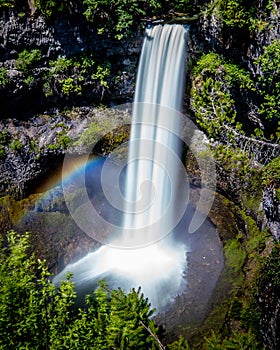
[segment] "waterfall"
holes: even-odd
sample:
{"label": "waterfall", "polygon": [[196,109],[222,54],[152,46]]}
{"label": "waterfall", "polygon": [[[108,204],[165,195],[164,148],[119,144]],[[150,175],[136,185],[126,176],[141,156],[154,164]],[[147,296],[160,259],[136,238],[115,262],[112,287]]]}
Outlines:
{"label": "waterfall", "polygon": [[176,208],[178,177],[179,169],[177,165],[180,148],[178,137],[181,125],[177,110],[180,110],[184,91],[184,71],[186,48],[186,29],[180,25],[166,25],[164,26],[153,26],[147,29],[140,60],[136,85],[128,161],[125,192],[126,200],[124,219],[123,224],[127,240],[126,244],[134,246],[150,244],[160,239],[174,227],[174,208]]}
{"label": "waterfall", "polygon": [[[141,286],[142,290],[157,310],[164,310],[180,292],[184,286],[184,273],[186,269],[186,247],[184,243],[175,241],[173,230],[182,217],[185,207],[178,204],[181,190],[183,186],[180,182],[180,170],[185,171],[180,159],[180,130],[182,126],[178,117],[178,111],[181,107],[184,88],[184,69],[185,63],[187,30],[181,25],[162,25],[147,27],[140,59],[133,110],[131,134],[126,169],[126,180],[123,201],[123,223],[121,231],[116,234],[110,245],[104,245],[94,252],[89,254],[75,263],[69,265],[53,279],[56,284],[70,271],[74,274],[74,281],[78,289],[84,292],[91,292],[94,281],[104,277],[112,288],[120,287],[127,291],[131,288]],[[187,199],[184,194],[183,199],[185,204]]]}

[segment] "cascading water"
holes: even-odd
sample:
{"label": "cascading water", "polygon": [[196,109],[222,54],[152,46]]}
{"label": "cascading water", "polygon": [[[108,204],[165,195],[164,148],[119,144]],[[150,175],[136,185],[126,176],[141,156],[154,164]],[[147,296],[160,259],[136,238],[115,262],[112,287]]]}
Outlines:
{"label": "cascading water", "polygon": [[181,25],[162,25],[147,27],[139,65],[133,112],[132,125],[126,174],[123,225],[122,233],[112,240],[110,245],[105,245],[77,262],[68,266],[53,279],[55,283],[65,277],[66,271],[72,271],[78,290],[90,291],[95,280],[106,277],[111,288],[120,287],[127,291],[131,288],[141,286],[143,292],[158,310],[164,309],[183,288],[184,281],[183,274],[186,268],[186,246],[182,243],[176,242],[173,236],[173,230],[185,211],[180,207],[178,199],[180,170],[180,146],[179,137],[181,125],[176,115],[181,106],[183,94],[187,30]]}
{"label": "cascading water", "polygon": [[124,234],[127,239],[131,238],[131,246],[145,245],[158,240],[164,236],[163,231],[169,232],[168,227],[174,228],[174,209],[176,205],[179,168],[176,161],[180,152],[179,137],[181,124],[177,114],[181,106],[184,88],[184,71],[186,47],[186,30],[182,25],[154,26],[146,30],[146,37],[143,47],[140,61],[136,86],[131,135],[130,140],[125,193],[127,202],[124,212],[124,229],[132,229],[131,234]]}

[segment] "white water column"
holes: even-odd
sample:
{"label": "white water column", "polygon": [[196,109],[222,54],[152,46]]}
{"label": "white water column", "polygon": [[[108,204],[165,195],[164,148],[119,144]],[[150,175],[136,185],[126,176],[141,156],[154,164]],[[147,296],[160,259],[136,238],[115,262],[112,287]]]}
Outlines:
{"label": "white water column", "polygon": [[176,218],[176,204],[178,185],[180,147],[178,137],[181,127],[177,111],[180,111],[183,98],[186,55],[186,47],[187,29],[181,25],[159,25],[147,28],[140,59],[137,78],[134,104],[125,189],[125,201],[123,226],[127,242],[123,245],[139,247],[147,245],[159,240],[173,229]]}

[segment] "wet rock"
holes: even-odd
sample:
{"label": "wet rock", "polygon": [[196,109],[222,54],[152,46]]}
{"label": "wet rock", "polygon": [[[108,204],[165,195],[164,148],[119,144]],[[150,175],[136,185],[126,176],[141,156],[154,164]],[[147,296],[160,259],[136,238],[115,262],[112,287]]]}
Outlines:
{"label": "wet rock", "polygon": [[271,185],[272,186],[267,186],[263,191],[263,199],[262,197],[263,206],[266,216],[267,220],[267,224],[272,234],[277,241],[280,241],[280,224],[279,220],[280,216],[280,205],[276,197],[275,188]]}
{"label": "wet rock", "polygon": [[[14,119],[10,119],[0,122],[0,135],[4,135],[0,141],[3,153],[0,157],[0,195],[10,194],[18,198],[22,198],[27,194],[32,193],[32,189],[40,180],[43,176],[56,167],[62,164],[64,155],[66,152],[70,154],[88,154],[92,152],[108,154],[115,146],[115,136],[118,143],[118,135],[116,131],[112,132],[114,128],[123,127],[122,133],[120,141],[125,141],[124,136],[129,133],[129,128],[123,128],[127,123],[130,116],[126,111],[120,112],[114,109],[85,108],[76,108],[67,114],[61,113],[53,113],[35,116],[29,121],[21,121]],[[79,139],[92,123],[97,125],[96,134],[92,133],[88,138],[87,142],[78,142]],[[91,137],[96,138],[94,151],[93,146],[91,141]],[[99,142],[105,134],[107,139]],[[64,143],[65,137],[68,144]]]}

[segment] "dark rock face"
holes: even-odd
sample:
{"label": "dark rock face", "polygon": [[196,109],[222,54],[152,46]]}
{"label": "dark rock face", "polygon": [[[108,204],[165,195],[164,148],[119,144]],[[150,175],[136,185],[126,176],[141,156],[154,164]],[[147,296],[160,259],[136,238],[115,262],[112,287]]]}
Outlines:
{"label": "dark rock face", "polygon": [[[36,186],[49,171],[55,171],[58,166],[62,164],[65,153],[80,155],[92,152],[106,155],[114,142],[114,136],[118,132],[114,129],[127,123],[129,116],[126,111],[118,113],[115,109],[81,108],[77,108],[68,114],[58,113],[51,115],[47,114],[35,116],[28,121],[21,121],[14,119],[10,119],[0,122],[0,142],[0,146],[3,153],[0,157],[0,195],[4,195],[9,194],[16,198],[22,198],[32,192]],[[75,143],[91,125],[97,125],[96,133],[92,132],[91,136],[95,138],[94,151],[92,148],[93,144]],[[108,144],[106,147],[106,142],[98,142],[103,136],[112,131],[112,139],[108,138]],[[129,131],[125,129],[121,131],[122,135],[122,142]],[[106,127],[100,129],[100,125],[105,125]],[[3,135],[6,137],[3,142]]]}
{"label": "dark rock face", "polygon": [[269,186],[263,190],[263,197],[262,199],[264,210],[266,214],[267,222],[268,227],[269,227],[272,234],[277,241],[280,241],[280,224],[279,220],[280,216],[280,206],[277,200],[275,190],[273,186]]}
{"label": "dark rock face", "polygon": [[266,348],[270,350],[275,350],[279,348],[280,340],[280,335],[279,331],[280,327],[280,303],[279,288],[280,287],[276,288],[270,284],[266,285],[263,285],[261,294],[259,296],[259,305],[261,306],[262,312],[260,324],[262,332],[263,337],[266,344]]}
{"label": "dark rock face", "polygon": [[[6,68],[9,81],[4,87],[0,85],[0,96],[1,110],[0,115],[5,118],[13,116],[21,117],[26,116],[32,116],[36,111],[42,112],[47,109],[55,107],[82,105],[99,102],[103,98],[103,103],[110,104],[131,100],[134,92],[135,75],[142,43],[142,35],[138,34],[133,38],[121,41],[98,35],[94,28],[90,27],[80,13],[73,14],[67,18],[63,17],[48,22],[40,15],[36,13],[32,16],[20,18],[13,10],[1,11],[0,26],[0,68]],[[52,96],[45,96],[42,87],[42,79],[49,69],[49,62],[60,57],[70,57],[83,54],[92,54],[101,60],[110,64],[110,74],[108,78],[110,83],[110,90],[105,93],[98,84],[94,84],[84,91],[82,96],[68,96],[56,93]],[[16,68],[15,63],[19,53],[25,50],[29,50],[39,49],[42,55],[40,62],[30,73],[34,79],[33,84],[25,84],[23,73]],[[73,79],[79,78],[74,74]]]}

